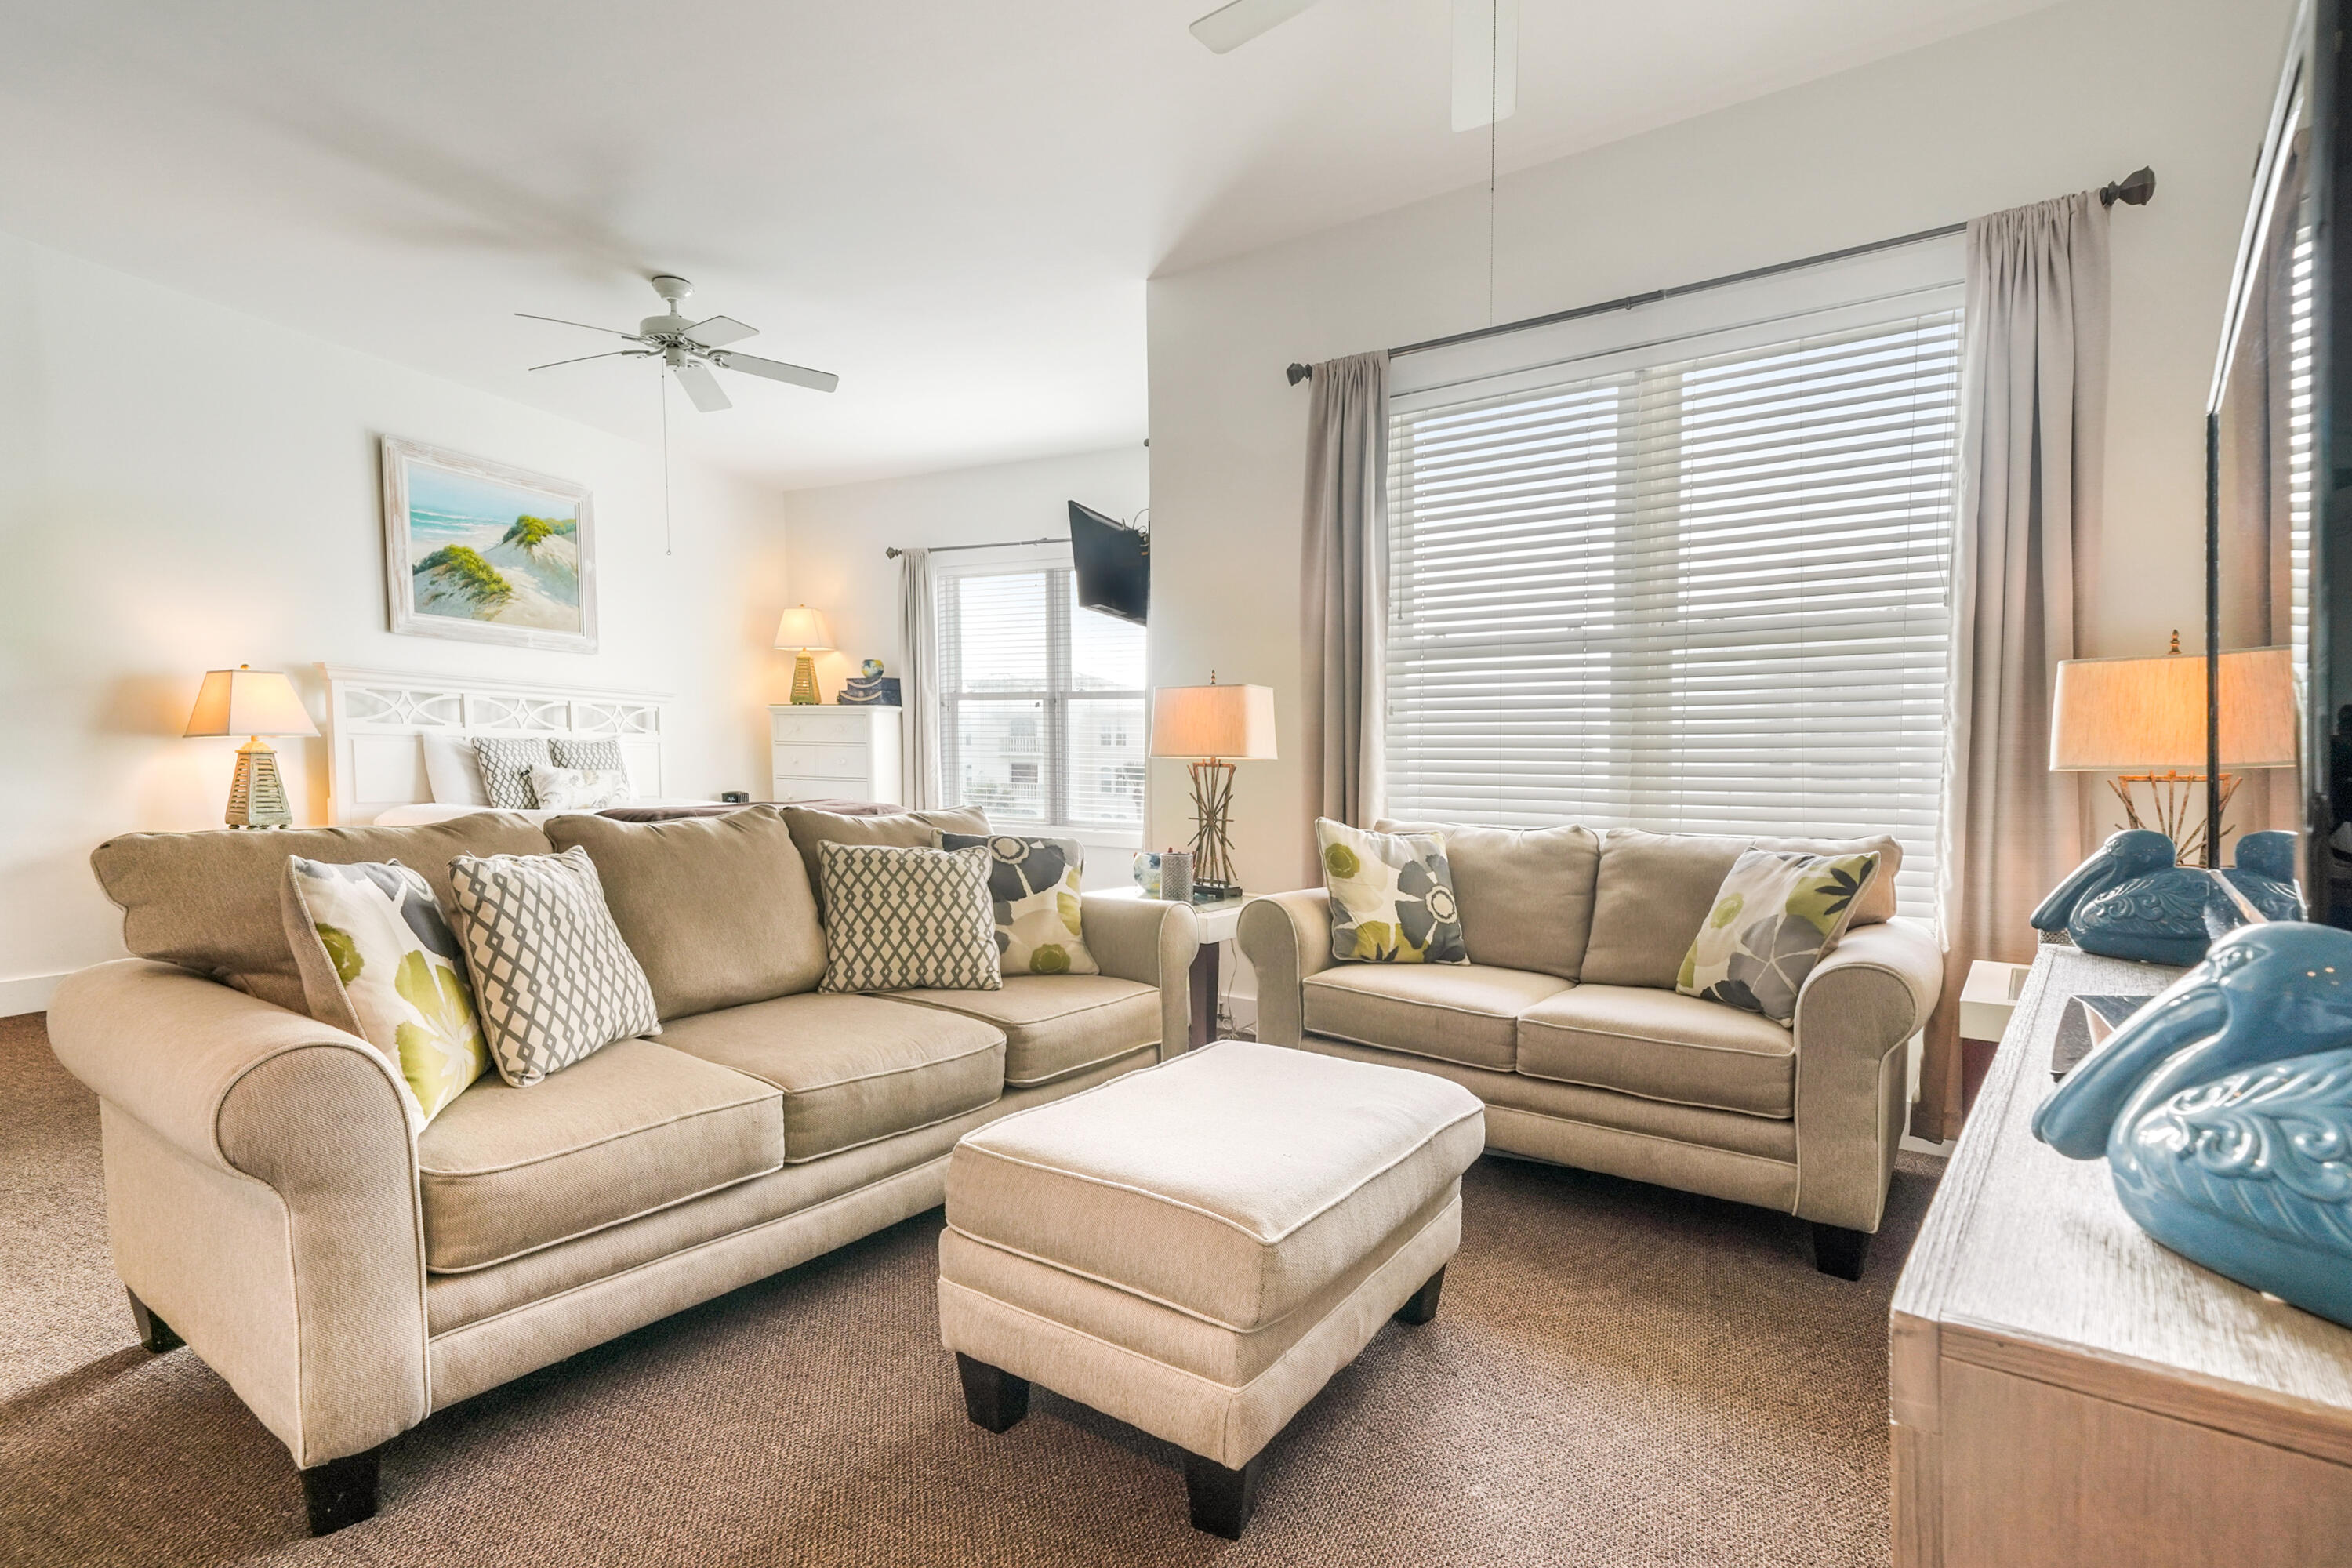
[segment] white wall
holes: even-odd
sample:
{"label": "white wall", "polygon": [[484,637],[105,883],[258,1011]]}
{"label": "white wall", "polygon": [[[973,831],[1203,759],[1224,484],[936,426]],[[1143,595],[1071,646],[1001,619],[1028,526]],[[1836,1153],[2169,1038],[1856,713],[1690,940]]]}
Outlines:
{"label": "white wall", "polygon": [[[2107,468],[2107,552],[2087,653],[2159,652],[2168,628],[2200,624],[2201,410],[2239,226],[2293,0],[2074,0],[2031,16],[1504,179],[1496,211],[1496,294],[1488,314],[1486,192],[1463,191],[1240,258],[1152,280],[1149,289],[1155,584],[1152,649],[1155,685],[1195,679],[1202,668],[1276,689],[1284,760],[1241,765],[1235,840],[1244,882],[1256,889],[1297,885],[1310,868],[1305,773],[1298,764],[1298,531],[1308,390],[1284,383],[1283,364],[1376,349],[1917,230],[2102,184],[2150,163],[2160,180],[2153,205],[2115,216],[2113,394]],[[1171,764],[1160,763],[1151,791],[1154,840],[1182,833],[1185,796]]]}
{"label": "white wall", "polygon": [[[671,470],[676,553],[664,552],[661,453],[550,415],[328,344],[35,245],[0,239],[0,1014],[44,1005],[47,977],[120,954],[119,921],[88,871],[89,848],[121,830],[218,826],[237,742],[180,739],[202,670],[244,663],[288,670],[319,715],[317,662],[675,692],[669,790],[692,795],[759,786],[767,775],[763,703],[783,700],[790,665],[767,645],[784,587],[775,494],[681,464]],[[595,493],[602,648],[594,655],[533,652],[392,636],[385,631],[376,436],[416,438],[583,481]],[[279,744],[299,822],[326,820],[324,742]]]}

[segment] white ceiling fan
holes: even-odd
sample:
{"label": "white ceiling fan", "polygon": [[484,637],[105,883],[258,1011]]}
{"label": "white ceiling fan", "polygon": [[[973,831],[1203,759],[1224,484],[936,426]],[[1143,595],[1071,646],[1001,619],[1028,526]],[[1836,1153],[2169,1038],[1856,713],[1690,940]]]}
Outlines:
{"label": "white ceiling fan", "polygon": [[757,329],[723,315],[690,323],[680,313],[677,305],[692,292],[692,285],[683,278],[663,273],[649,279],[653,288],[667,305],[667,314],[642,319],[635,333],[524,312],[517,315],[619,336],[641,346],[530,366],[532,371],[610,357],[658,357],[674,375],[698,410],[707,413],[728,409],[732,404],[711,373],[710,366],[751,374],[828,393],[835,391],[840,379],[833,374],[727,350],[723,346],[757,334]]}
{"label": "white ceiling fan", "polygon": [[[1516,110],[1517,0],[1454,0],[1452,127],[1455,132],[1473,131],[1510,117]],[[1226,54],[1309,8],[1317,0],[1232,0],[1226,5],[1190,24],[1192,35],[1214,53]]]}

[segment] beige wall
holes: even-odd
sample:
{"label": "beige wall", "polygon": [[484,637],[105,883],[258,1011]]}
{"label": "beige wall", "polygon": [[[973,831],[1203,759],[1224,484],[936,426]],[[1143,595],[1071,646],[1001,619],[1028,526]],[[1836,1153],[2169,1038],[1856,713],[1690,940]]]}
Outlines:
{"label": "beige wall", "polygon": [[[2089,653],[2158,652],[2170,627],[2194,628],[2201,613],[2201,414],[2231,262],[2293,0],[2077,0],[2009,23],[1505,178],[1496,213],[1495,302],[1488,314],[1486,191],[1457,192],[1273,248],[1153,280],[1149,289],[1155,582],[1152,657],[1156,684],[1192,680],[1210,664],[1225,679],[1276,688],[1284,759],[1241,765],[1235,838],[1245,882],[1257,889],[1297,884],[1310,865],[1304,774],[1297,760],[1298,531],[1308,389],[1285,384],[1283,364],[1361,352],[1913,231],[2101,184],[2149,163],[2160,178],[2155,203],[2116,218],[2114,389],[2107,472],[2107,539]],[[1182,833],[1185,798],[1173,764],[1160,763],[1152,788],[1154,841]]]}
{"label": "beige wall", "polygon": [[[87,869],[89,849],[113,832],[218,826],[237,742],[180,739],[202,670],[242,663],[289,670],[318,716],[323,705],[316,662],[675,692],[670,789],[689,795],[759,786],[767,774],[763,704],[785,694],[789,663],[766,647],[784,586],[776,495],[682,464],[673,468],[674,553],[664,552],[660,451],[315,340],[32,244],[0,240],[0,1014],[45,1005],[49,976],[120,954],[119,921]],[[420,439],[586,482],[596,498],[602,647],[595,655],[532,652],[391,636],[385,626],[375,437],[382,433]],[[294,741],[279,748],[299,821],[324,820],[324,742]]]}

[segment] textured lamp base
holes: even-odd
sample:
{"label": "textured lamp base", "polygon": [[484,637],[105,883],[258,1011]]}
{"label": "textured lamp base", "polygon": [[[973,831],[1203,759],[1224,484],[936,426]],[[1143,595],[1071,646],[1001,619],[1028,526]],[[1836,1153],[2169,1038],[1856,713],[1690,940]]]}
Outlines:
{"label": "textured lamp base", "polygon": [[1217,889],[1215,896],[1237,896],[1239,889],[1232,868],[1232,852],[1228,829],[1234,768],[1233,763],[1213,759],[1193,762],[1189,768],[1197,832],[1192,847],[1194,900],[1200,901],[1204,891]]}
{"label": "textured lamp base", "polygon": [[804,651],[796,657],[789,701],[796,705],[818,705],[822,700],[815,679],[812,657]]}
{"label": "textured lamp base", "polygon": [[233,828],[284,827],[291,824],[291,812],[277,764],[275,750],[258,737],[253,737],[239,751],[225,821]]}

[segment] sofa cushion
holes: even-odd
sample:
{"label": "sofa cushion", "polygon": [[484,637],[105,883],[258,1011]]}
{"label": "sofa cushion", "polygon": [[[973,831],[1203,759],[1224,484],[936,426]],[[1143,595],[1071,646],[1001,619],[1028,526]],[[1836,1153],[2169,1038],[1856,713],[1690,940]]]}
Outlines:
{"label": "sofa cushion", "polygon": [[645,970],[662,1018],[685,1016],[814,989],[825,966],[826,950],[806,868],[782,815],[773,806],[752,806],[727,815],[646,823],[617,822],[599,816],[563,816],[550,819],[544,831],[556,848],[583,847],[597,867],[614,921]]}
{"label": "sofa cushion", "polygon": [[1573,825],[1539,829],[1520,829],[1382,820],[1375,825],[1381,833],[1443,833],[1468,957],[1475,963],[1532,971],[1572,981],[1578,979],[1591,931],[1601,837],[1590,828]]}
{"label": "sofa cushion", "polygon": [[975,1130],[957,1143],[948,1174],[948,1224],[965,1235],[1243,1331],[1278,1321],[1316,1296],[1454,1186],[1484,1147],[1483,1107],[1470,1091],[1432,1075],[1349,1062],[1252,1042],[1225,1041]]}
{"label": "sofa cushion", "polygon": [[623,1222],[779,1168],[786,1147],[779,1096],[774,1087],[649,1041],[627,1038],[530,1089],[516,1089],[489,1074],[459,1096],[417,1137],[427,1268],[444,1273],[482,1268]]}
{"label": "sofa cushion", "polygon": [[990,829],[984,811],[972,807],[852,816],[803,806],[786,805],[780,810],[801,856],[821,914],[824,908],[820,846],[826,842],[929,847],[936,847],[936,833],[986,834]]}
{"label": "sofa cushion", "polygon": [[1156,988],[1112,976],[1097,975],[1007,975],[1000,991],[913,990],[882,994],[882,998],[948,1010],[1001,1029],[1006,1039],[1004,1079],[1008,1089],[1045,1084],[1158,1042],[1161,1033],[1160,994]]}
{"label": "sofa cushion", "polygon": [[1510,1072],[1517,1061],[1517,1017],[1528,1007],[1570,987],[1556,976],[1481,964],[1405,966],[1348,963],[1309,976],[1303,985],[1304,1026],[1310,1032],[1472,1066]]}
{"label": "sofa cushion", "polygon": [[1594,1087],[1677,1104],[1783,1119],[1793,1114],[1794,1041],[1790,1032],[1758,1015],[1669,991],[1586,984],[1530,1006],[1518,1019],[1517,1070],[1523,1076]]}
{"label": "sofa cushion", "polygon": [[91,852],[91,867],[107,896],[123,911],[124,945],[140,957],[178,964],[299,1014],[307,1011],[302,982],[284,931],[280,909],[282,875],[289,856],[338,864],[398,860],[423,874],[445,914],[455,907],[447,867],[458,856],[548,853],[550,843],[535,823],[515,816],[483,811],[436,824],[410,826],[128,834],[107,840]]}
{"label": "sofa cushion", "polygon": [[1004,1035],[989,1025],[952,1013],[859,995],[811,993],[789,996],[671,1022],[663,1039],[676,1048],[775,1086],[782,1092],[785,1162],[801,1163],[954,1117],[997,1100],[1003,1088]]}
{"label": "sofa cushion", "polygon": [[1632,829],[1612,829],[1602,837],[1594,898],[1591,935],[1579,977],[1587,983],[1674,989],[1682,963],[1734,864],[1748,848],[1790,849],[1833,857],[1874,850],[1880,855],[1878,873],[1860,901],[1851,924],[1859,926],[1887,919],[1895,912],[1895,879],[1900,866],[1901,848],[1891,837],[1838,839],[1653,834]]}

